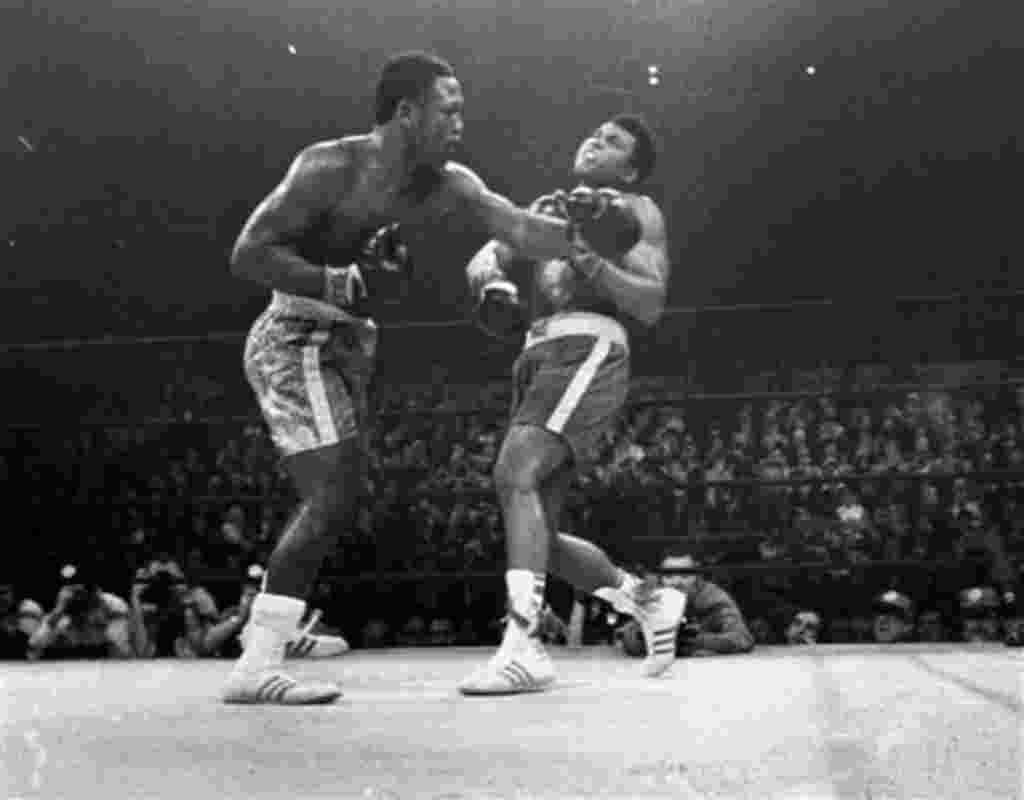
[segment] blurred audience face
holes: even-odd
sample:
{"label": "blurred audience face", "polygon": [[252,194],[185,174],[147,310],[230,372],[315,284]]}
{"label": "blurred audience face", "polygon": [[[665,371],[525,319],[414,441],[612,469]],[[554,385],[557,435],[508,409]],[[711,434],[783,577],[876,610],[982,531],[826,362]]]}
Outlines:
{"label": "blurred audience face", "polygon": [[812,611],[805,610],[797,613],[787,628],[785,635],[787,644],[794,645],[812,644],[817,643],[820,633],[822,623],[818,614]]}
{"label": "blurred audience face", "polygon": [[917,627],[918,640],[925,642],[937,642],[944,641],[947,637],[942,620],[941,615],[936,611],[926,611],[921,614],[918,620]]}
{"label": "blurred audience face", "polygon": [[962,635],[963,641],[972,643],[981,642],[995,642],[1001,639],[1000,622],[998,617],[991,615],[965,619],[962,623]]}
{"label": "blurred audience face", "polygon": [[882,612],[875,615],[873,621],[872,632],[874,640],[879,643],[892,643],[901,641],[909,637],[912,627],[902,615],[895,612]]}
{"label": "blurred audience face", "polygon": [[[700,576],[692,571],[684,573],[674,573],[665,575],[662,579],[663,585],[675,588],[686,593],[692,593],[696,590]],[[685,569],[694,569],[698,566],[695,559],[689,555],[682,556],[671,556],[664,558],[661,564],[662,569],[680,570]]]}

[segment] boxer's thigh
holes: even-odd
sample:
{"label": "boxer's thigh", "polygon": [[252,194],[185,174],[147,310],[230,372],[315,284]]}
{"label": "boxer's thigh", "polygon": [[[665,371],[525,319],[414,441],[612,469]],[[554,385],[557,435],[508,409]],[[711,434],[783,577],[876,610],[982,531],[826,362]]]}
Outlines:
{"label": "boxer's thigh", "polygon": [[561,437],[571,449],[576,464],[586,463],[603,433],[613,425],[625,402],[629,386],[629,352],[620,345],[602,337],[574,336],[537,345],[545,350],[532,356],[539,359],[531,373],[528,385],[522,388],[512,420],[513,424],[539,426]]}

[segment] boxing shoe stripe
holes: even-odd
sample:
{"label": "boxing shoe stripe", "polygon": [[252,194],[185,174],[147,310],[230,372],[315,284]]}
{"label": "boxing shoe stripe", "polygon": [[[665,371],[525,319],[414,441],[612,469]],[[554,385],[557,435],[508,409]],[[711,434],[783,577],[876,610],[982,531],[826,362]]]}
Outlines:
{"label": "boxing shoe stripe", "polygon": [[512,661],[506,666],[504,671],[508,674],[514,675],[518,677],[518,681],[517,685],[521,687],[528,687],[533,685],[535,681],[532,675],[522,664],[517,661]]}
{"label": "boxing shoe stripe", "polygon": [[523,679],[521,675],[510,667],[512,665],[506,665],[501,671],[501,675],[506,679],[513,688],[521,688],[523,684]]}
{"label": "boxing shoe stripe", "polygon": [[274,675],[267,679],[261,687],[258,693],[261,697],[269,700],[273,702],[278,702],[288,690],[294,685],[294,681],[279,675]]}

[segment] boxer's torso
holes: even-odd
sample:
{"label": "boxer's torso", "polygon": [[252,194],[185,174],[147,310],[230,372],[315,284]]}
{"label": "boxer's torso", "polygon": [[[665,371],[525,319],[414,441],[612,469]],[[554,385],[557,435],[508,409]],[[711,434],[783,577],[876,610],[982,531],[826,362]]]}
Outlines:
{"label": "boxer's torso", "polygon": [[400,184],[393,165],[384,163],[374,140],[367,136],[343,138],[335,143],[336,157],[345,165],[338,175],[342,185],[331,191],[332,187],[325,187],[336,196],[331,208],[323,212],[307,229],[296,235],[288,242],[302,258],[313,264],[343,266],[356,260],[363,246],[378,229],[395,222],[410,227],[437,220],[454,209],[455,198],[448,188],[444,170],[423,167],[415,172],[411,180]]}
{"label": "boxer's torso", "polygon": [[575,270],[567,260],[563,259],[551,260],[535,264],[533,281],[534,301],[533,308],[535,317],[545,317],[556,313],[574,311],[584,311],[603,314],[621,320],[627,317],[618,308],[614,301],[597,285]]}
{"label": "boxer's torso", "polygon": [[572,267],[568,261],[563,258],[537,263],[534,269],[534,317],[544,317],[557,313],[571,311],[586,311],[616,317],[620,314],[615,304],[600,289]]}

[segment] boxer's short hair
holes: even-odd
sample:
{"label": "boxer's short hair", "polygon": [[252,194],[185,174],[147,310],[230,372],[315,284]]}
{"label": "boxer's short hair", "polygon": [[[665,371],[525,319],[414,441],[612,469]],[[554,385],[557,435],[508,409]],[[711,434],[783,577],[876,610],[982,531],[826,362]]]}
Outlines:
{"label": "boxer's short hair", "polygon": [[623,129],[633,136],[635,143],[631,157],[630,162],[637,172],[637,182],[643,182],[653,171],[657,157],[657,147],[654,133],[644,118],[638,115],[624,113],[616,116],[609,121]]}
{"label": "boxer's short hair", "polygon": [[375,105],[375,123],[384,124],[392,119],[399,103],[403,100],[422,102],[438,77],[454,77],[454,71],[450,64],[436,55],[422,51],[409,51],[397,54],[388,59],[382,69],[377,83]]}

